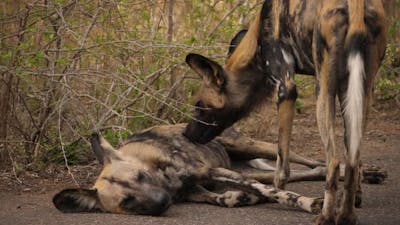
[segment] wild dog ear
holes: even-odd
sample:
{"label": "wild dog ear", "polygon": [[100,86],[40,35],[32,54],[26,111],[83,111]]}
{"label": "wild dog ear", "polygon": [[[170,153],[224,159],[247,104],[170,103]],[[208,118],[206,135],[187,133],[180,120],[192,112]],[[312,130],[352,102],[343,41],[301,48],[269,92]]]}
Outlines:
{"label": "wild dog ear", "polygon": [[218,63],[203,56],[196,54],[190,53],[192,54],[188,54],[186,58],[186,62],[193,70],[199,74],[206,83],[206,84],[220,89],[224,84],[225,83],[225,79],[224,70]]}
{"label": "wild dog ear", "polygon": [[111,159],[118,159],[117,151],[112,147],[110,143],[97,133],[93,133],[91,137],[91,143],[92,149],[96,157],[102,165],[107,164],[111,162]]}
{"label": "wild dog ear", "polygon": [[66,189],[56,194],[53,198],[53,203],[56,208],[62,212],[67,213],[92,212],[97,212],[101,211],[101,205],[98,198],[97,190],[82,189]]}
{"label": "wild dog ear", "polygon": [[248,30],[246,29],[242,29],[244,30],[239,31],[232,40],[231,40],[229,49],[228,54],[228,59],[231,56],[246,34]]}
{"label": "wild dog ear", "polygon": [[[234,50],[226,61],[225,68],[231,72],[238,71],[248,66],[253,60],[257,52],[258,47],[259,47],[258,43],[261,25],[261,17],[260,15],[254,19],[249,28],[246,32],[241,34],[240,41]],[[270,2],[269,0],[264,2]]]}

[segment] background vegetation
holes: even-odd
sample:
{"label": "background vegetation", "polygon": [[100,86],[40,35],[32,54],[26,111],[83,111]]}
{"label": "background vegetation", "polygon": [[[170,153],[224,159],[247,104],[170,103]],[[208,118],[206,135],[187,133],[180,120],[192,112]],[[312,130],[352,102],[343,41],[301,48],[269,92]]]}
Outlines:
{"label": "background vegetation", "polygon": [[[201,53],[223,62],[230,40],[236,32],[247,25],[262,4],[262,0],[142,0],[18,0],[2,0],[0,7],[0,167],[13,170],[42,169],[50,163],[63,163],[67,165],[84,163],[91,159],[88,137],[94,130],[100,130],[106,138],[116,144],[127,135],[154,124],[183,122],[190,117],[192,97],[198,85],[198,79],[184,64],[185,55],[190,52]],[[390,42],[384,64],[377,80],[376,92],[379,100],[394,100],[399,104],[400,86],[399,82],[400,64],[400,23],[399,0],[385,0],[388,16]],[[298,82],[301,86],[308,86],[310,81],[299,77]],[[301,99],[297,105],[301,108]]]}

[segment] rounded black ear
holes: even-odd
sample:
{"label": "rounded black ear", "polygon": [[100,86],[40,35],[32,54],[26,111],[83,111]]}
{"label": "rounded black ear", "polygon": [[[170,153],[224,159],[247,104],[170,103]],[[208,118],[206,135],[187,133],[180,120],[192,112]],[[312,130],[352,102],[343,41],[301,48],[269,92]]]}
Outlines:
{"label": "rounded black ear", "polygon": [[90,140],[91,142],[92,149],[96,157],[101,164],[106,164],[111,162],[111,159],[118,159],[118,157],[116,153],[116,151],[107,140],[105,140],[102,136],[97,133],[93,133]]}
{"label": "rounded black ear", "polygon": [[100,137],[98,133],[93,133],[90,138],[92,149],[97,159],[100,163],[100,164],[104,164],[104,151],[101,147],[100,142]]}
{"label": "rounded black ear", "polygon": [[218,63],[201,55],[191,53],[186,56],[186,62],[195,72],[199,74],[206,83],[207,85],[211,85],[215,87],[220,88],[224,85],[225,81],[225,77],[224,70]]}
{"label": "rounded black ear", "polygon": [[243,38],[246,34],[248,30],[246,29],[242,29],[244,30],[239,31],[231,41],[228,53],[228,58],[232,55],[236,48],[240,43]]}
{"label": "rounded black ear", "polygon": [[102,212],[98,198],[97,190],[82,189],[66,189],[56,194],[53,198],[53,203],[56,208],[62,212],[67,213],[92,212]]}

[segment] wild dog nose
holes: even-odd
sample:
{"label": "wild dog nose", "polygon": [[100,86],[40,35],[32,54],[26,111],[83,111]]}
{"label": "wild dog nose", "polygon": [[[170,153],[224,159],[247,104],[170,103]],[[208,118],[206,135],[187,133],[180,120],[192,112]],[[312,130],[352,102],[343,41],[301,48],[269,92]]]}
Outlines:
{"label": "wild dog nose", "polygon": [[185,129],[182,134],[192,142],[197,143],[198,143],[200,139],[200,135],[197,133],[196,132],[196,122],[192,122],[188,123]]}
{"label": "wild dog nose", "polygon": [[153,201],[153,202],[149,208],[146,209],[148,210],[144,210],[143,214],[148,215],[154,216],[158,216],[165,212],[169,207],[171,204],[171,199],[170,195],[166,192],[162,191],[163,192],[155,192],[153,196],[152,195]]}
{"label": "wild dog nose", "polygon": [[138,214],[152,216],[159,216],[167,210],[171,204],[171,198],[169,194],[166,191],[162,190],[152,190],[154,191],[150,191],[151,195],[149,195],[147,200],[139,204],[137,212]]}
{"label": "wild dog nose", "polygon": [[165,208],[169,206],[171,201],[170,195],[166,193],[158,193],[157,198],[156,196],[158,204],[160,207],[161,208]]}
{"label": "wild dog nose", "polygon": [[192,142],[195,143],[201,144],[205,144],[221,133],[223,129],[221,129],[218,127],[204,124],[196,121],[191,121],[186,127],[183,133],[182,134]]}
{"label": "wild dog nose", "polygon": [[154,216],[158,216],[165,212],[170,206],[172,201],[170,195],[166,191],[161,189],[155,190],[149,190],[145,193],[149,194],[146,196],[128,196],[122,201],[120,205],[123,210],[128,214],[134,214]]}

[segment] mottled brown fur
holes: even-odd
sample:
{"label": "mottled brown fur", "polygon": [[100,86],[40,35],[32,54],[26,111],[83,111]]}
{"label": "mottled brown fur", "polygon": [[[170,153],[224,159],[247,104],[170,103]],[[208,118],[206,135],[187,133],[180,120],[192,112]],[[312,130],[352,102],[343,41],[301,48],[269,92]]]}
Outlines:
{"label": "mottled brown fur", "polygon": [[[358,183],[359,145],[362,135],[358,128],[365,127],[369,101],[371,96],[373,82],[386,48],[386,28],[382,3],[378,0],[265,0],[262,10],[252,23],[242,41],[229,57],[225,66],[220,66],[203,57],[199,60],[187,61],[190,66],[211,64],[218,70],[204,71],[196,71],[204,77],[217,75],[225,80],[224,86],[212,85],[207,88],[212,88],[226,100],[223,107],[215,110],[206,98],[202,98],[203,93],[199,93],[199,103],[206,109],[197,109],[196,117],[197,121],[191,121],[184,133],[193,142],[206,143],[238,120],[244,117],[266,98],[271,98],[273,91],[278,91],[279,133],[277,169],[274,186],[283,188],[287,180],[289,170],[287,161],[289,152],[290,133],[293,121],[292,114],[297,95],[294,79],[294,73],[316,75],[317,119],[323,146],[327,154],[328,174],[325,195],[324,209],[316,224],[328,224],[335,220],[337,224],[356,224],[354,211],[355,193],[361,193]],[[334,125],[335,115],[335,97],[339,97],[345,123],[346,165],[347,169],[344,196],[340,212],[336,219],[334,215],[337,183],[340,151],[336,150]],[[205,125],[198,122],[199,120],[213,125]],[[348,104],[348,97],[355,100]],[[358,67],[350,72],[352,66]],[[351,87],[349,82],[355,82]],[[361,122],[356,118],[362,118]]]}
{"label": "mottled brown fur", "polygon": [[[312,213],[320,211],[322,201],[317,198],[308,198],[289,191],[278,190],[261,183],[255,179],[266,182],[271,182],[270,177],[265,177],[266,172],[261,175],[242,174],[231,169],[231,161],[226,151],[232,152],[236,155],[249,155],[253,158],[258,157],[276,157],[276,153],[270,150],[267,143],[260,144],[234,133],[203,145],[193,144],[182,135],[184,125],[173,125],[171,126],[156,126],[130,137],[122,143],[117,151],[99,135],[92,135],[92,146],[100,162],[104,163],[102,171],[91,189],[66,189],[57,194],[53,200],[54,205],[62,212],[107,212],[125,214],[161,215],[174,202],[184,201],[203,202],[226,207],[233,207],[254,204],[264,202],[275,202],[299,208]],[[291,160],[313,167],[319,167],[310,171],[294,172],[295,180],[320,179],[325,175],[320,162],[309,160],[293,155]],[[254,142],[256,144],[244,146],[242,140]]]}
{"label": "mottled brown fur", "polygon": [[[237,159],[241,162],[258,158],[267,158],[273,160],[277,158],[276,145],[256,140],[243,136],[232,130],[228,130],[213,141],[205,145],[193,144],[181,134],[185,125],[173,125],[169,126],[157,126],[131,136],[122,143],[117,151],[109,143],[98,135],[92,135],[92,147],[99,161],[103,163],[103,168],[91,189],[66,189],[54,196],[53,202],[57,209],[63,212],[109,212],[123,214],[161,215],[173,202],[187,201],[207,203],[227,207],[233,207],[256,204],[263,202],[275,202],[300,208],[309,212],[316,213],[321,209],[322,199],[309,198],[290,192],[279,190],[265,185],[273,182],[274,174],[273,167],[268,166],[269,171],[261,170],[257,172],[241,172],[231,167],[231,161]],[[288,181],[321,180],[325,178],[326,170],[324,163],[304,158],[294,153],[288,157],[291,162],[304,165],[313,169],[292,171]],[[364,169],[364,181],[369,182],[382,182],[387,175],[376,168]],[[344,178],[342,170],[340,177]],[[238,167],[243,168],[243,164]]]}

